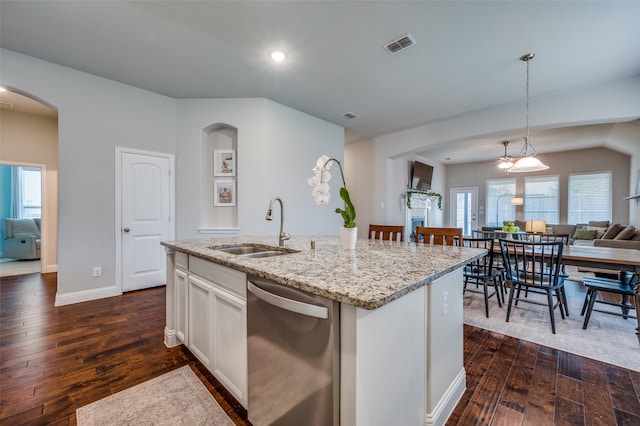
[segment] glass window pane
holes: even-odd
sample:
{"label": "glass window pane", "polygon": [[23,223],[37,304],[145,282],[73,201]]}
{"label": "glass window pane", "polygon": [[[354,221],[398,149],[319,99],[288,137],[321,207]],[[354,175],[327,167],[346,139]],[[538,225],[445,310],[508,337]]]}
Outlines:
{"label": "glass window pane", "polygon": [[581,223],[587,223],[592,220],[611,220],[611,172],[602,172],[600,173],[593,173],[569,175],[568,182],[568,222],[572,224]]}
{"label": "glass window pane", "polygon": [[493,179],[487,180],[487,189],[486,214],[485,221],[487,226],[502,227],[503,221],[512,221],[516,219],[516,208],[508,201],[515,195],[516,189],[516,178],[509,178],[507,179]]}
{"label": "glass window pane", "polygon": [[557,176],[548,176],[546,177],[529,177],[525,178],[524,215],[524,220],[544,220],[548,223],[555,224],[559,223],[559,180]]}
{"label": "glass window pane", "polygon": [[25,167],[20,167],[21,199],[21,203],[22,217],[27,218],[41,218],[41,173],[39,168]]}

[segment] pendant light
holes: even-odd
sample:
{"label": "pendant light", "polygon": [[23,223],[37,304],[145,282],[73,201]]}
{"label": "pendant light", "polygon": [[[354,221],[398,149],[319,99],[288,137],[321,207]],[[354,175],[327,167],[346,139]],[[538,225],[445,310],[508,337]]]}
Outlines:
{"label": "pendant light", "polygon": [[509,143],[508,141],[504,141],[503,143],[504,147],[504,156],[500,157],[498,165],[499,168],[504,169],[506,171],[513,166],[513,158],[507,154],[507,147]]}
{"label": "pendant light", "polygon": [[526,74],[526,135],[524,138],[525,143],[520,153],[520,159],[516,161],[514,165],[508,170],[510,173],[529,172],[540,171],[548,169],[549,167],[536,158],[536,150],[532,147],[529,126],[529,64],[536,54],[530,53],[522,56],[520,59],[527,63]]}

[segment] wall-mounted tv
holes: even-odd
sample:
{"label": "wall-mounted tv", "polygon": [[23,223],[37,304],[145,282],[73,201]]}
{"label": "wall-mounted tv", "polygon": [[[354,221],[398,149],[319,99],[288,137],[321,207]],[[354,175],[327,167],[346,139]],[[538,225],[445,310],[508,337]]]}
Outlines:
{"label": "wall-mounted tv", "polygon": [[423,191],[427,191],[431,190],[431,186],[433,171],[433,167],[429,165],[414,161],[411,178],[411,189],[415,189]]}

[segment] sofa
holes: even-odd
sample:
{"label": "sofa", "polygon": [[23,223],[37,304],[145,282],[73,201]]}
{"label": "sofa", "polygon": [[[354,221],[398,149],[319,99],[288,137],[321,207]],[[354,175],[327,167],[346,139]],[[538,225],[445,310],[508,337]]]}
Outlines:
{"label": "sofa", "polygon": [[31,260],[40,259],[41,245],[41,232],[40,230],[41,222],[39,218],[32,219],[28,218],[17,219],[11,218],[5,218],[6,230],[6,237],[3,242],[3,257],[22,260]]}
{"label": "sofa", "polygon": [[[552,225],[554,224],[547,225],[548,230],[555,234],[571,234],[571,244],[577,246],[582,245],[598,247],[606,247],[623,249],[640,250],[640,230],[636,230],[634,226],[623,225],[619,224],[611,224],[607,221],[591,221],[586,224],[568,225],[564,224]],[[593,272],[598,277],[615,278],[619,272],[617,271],[580,267],[577,271],[584,272]]]}
{"label": "sofa", "polygon": [[[590,221],[586,223],[573,225],[569,224],[547,224],[547,233],[556,234],[567,234],[571,235],[571,245],[588,245],[598,247],[607,247],[640,250],[640,231],[631,226],[616,224],[610,224],[609,221]],[[525,229],[525,221],[513,221],[515,226]],[[505,225],[510,222],[504,221]]]}

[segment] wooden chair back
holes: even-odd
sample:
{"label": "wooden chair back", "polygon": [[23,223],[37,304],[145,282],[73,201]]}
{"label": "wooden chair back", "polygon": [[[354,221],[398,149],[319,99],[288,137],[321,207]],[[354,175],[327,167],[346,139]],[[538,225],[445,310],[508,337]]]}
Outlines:
{"label": "wooden chair back", "polygon": [[418,226],[416,229],[416,241],[420,241],[420,236],[423,236],[423,243],[427,244],[459,246],[462,244],[463,234],[462,228],[450,228],[428,227],[422,227]]}
{"label": "wooden chair back", "polygon": [[377,240],[394,241],[404,241],[404,226],[400,225],[378,225],[370,224],[369,229],[368,238]]}

